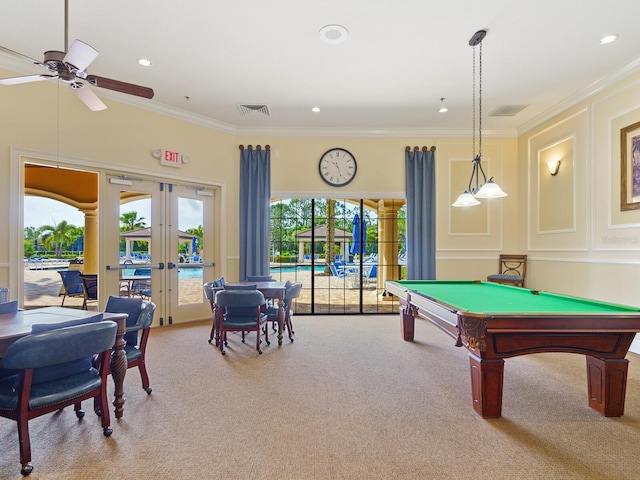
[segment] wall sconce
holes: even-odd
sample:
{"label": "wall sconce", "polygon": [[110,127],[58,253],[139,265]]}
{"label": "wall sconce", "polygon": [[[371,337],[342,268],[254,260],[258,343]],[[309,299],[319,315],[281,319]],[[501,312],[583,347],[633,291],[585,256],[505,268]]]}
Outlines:
{"label": "wall sconce", "polygon": [[557,175],[558,172],[560,167],[561,162],[561,158],[557,160],[552,160],[547,162],[547,166],[550,174],[553,176]]}

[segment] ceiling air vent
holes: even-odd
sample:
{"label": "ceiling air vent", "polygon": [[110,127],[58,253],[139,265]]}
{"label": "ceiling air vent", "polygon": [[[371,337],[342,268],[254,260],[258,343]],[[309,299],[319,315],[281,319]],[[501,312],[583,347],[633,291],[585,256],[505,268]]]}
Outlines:
{"label": "ceiling air vent", "polygon": [[255,114],[260,114],[271,117],[271,114],[268,105],[260,104],[238,104],[238,108],[241,114],[241,115],[245,116]]}
{"label": "ceiling air vent", "polygon": [[514,116],[528,106],[526,105],[504,105],[498,107],[491,112],[489,116],[496,117],[503,116],[501,117]]}

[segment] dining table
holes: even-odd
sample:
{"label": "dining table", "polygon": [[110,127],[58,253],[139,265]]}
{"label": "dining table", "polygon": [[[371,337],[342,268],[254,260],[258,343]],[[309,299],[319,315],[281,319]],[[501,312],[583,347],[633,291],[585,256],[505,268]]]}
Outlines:
{"label": "dining table", "polygon": [[78,319],[88,319],[98,314],[103,313],[103,319],[113,321],[117,324],[117,333],[109,365],[114,384],[114,398],[115,416],[120,419],[123,415],[125,399],[124,394],[124,383],[127,367],[127,361],[124,348],[126,343],[124,337],[128,315],[124,313],[114,313],[90,311],[64,307],[43,307],[26,310],[22,310],[12,313],[0,314],[0,357],[4,354],[11,344],[20,338],[29,335],[34,324],[52,324],[65,322]]}

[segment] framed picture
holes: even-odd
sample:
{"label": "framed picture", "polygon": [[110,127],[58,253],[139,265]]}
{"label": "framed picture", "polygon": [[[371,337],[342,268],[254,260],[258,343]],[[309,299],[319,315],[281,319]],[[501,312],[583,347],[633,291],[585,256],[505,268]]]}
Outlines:
{"label": "framed picture", "polygon": [[621,211],[640,209],[640,121],[621,129]]}

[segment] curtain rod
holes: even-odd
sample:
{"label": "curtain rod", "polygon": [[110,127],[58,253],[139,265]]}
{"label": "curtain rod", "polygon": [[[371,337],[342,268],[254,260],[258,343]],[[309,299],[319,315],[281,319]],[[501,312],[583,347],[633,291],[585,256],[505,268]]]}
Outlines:
{"label": "curtain rod", "polygon": [[[263,148],[259,145],[256,145],[255,149],[259,151]],[[270,151],[270,145],[265,145],[264,149]],[[243,145],[239,145],[239,149],[243,151],[245,147]],[[253,146],[252,145],[248,145],[247,148],[248,150],[252,150],[253,148]]]}
{"label": "curtain rod", "polygon": [[[431,147],[423,146],[421,150],[424,151],[429,151],[429,150],[433,152],[436,151],[436,147],[434,146]],[[413,149],[414,152],[416,152],[420,151],[420,147],[416,146]],[[410,146],[406,146],[405,149],[406,152],[411,151],[411,147]]]}

